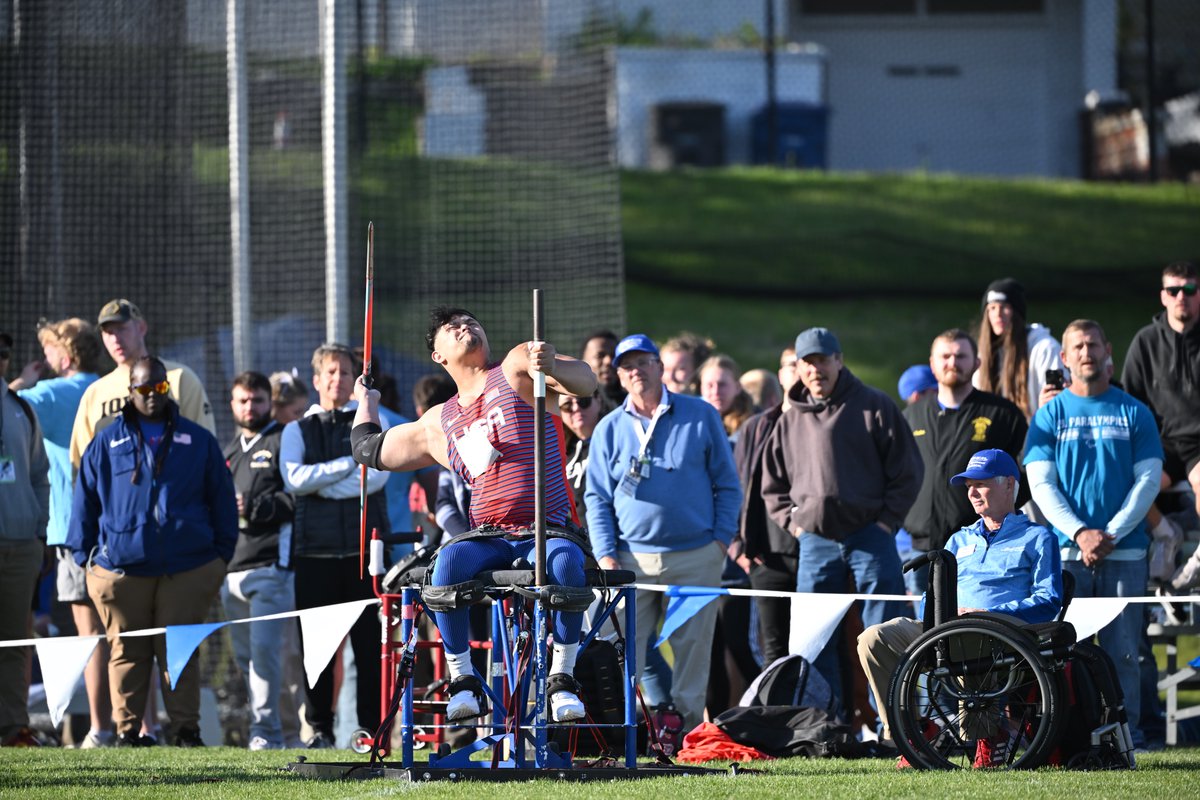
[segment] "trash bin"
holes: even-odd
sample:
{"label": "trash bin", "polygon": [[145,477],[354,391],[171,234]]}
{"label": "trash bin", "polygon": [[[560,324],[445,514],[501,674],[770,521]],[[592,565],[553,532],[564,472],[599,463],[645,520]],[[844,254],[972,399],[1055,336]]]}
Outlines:
{"label": "trash bin", "polygon": [[703,102],[672,102],[655,105],[651,108],[648,156],[648,166],[652,169],[668,169],[682,165],[705,166],[720,166],[725,164],[725,106],[719,103]]}
{"label": "trash bin", "polygon": [[[829,107],[824,105],[801,103],[776,103],[777,165],[789,167],[825,169],[827,165],[827,138]],[[768,108],[764,107],[752,117],[752,159],[755,164],[774,163],[771,152]]]}

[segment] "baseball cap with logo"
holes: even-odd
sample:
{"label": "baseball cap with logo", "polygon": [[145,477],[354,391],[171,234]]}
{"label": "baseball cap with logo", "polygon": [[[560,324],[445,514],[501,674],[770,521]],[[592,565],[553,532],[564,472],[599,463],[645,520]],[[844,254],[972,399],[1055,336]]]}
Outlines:
{"label": "baseball cap with logo", "polygon": [[981,450],[973,455],[968,462],[967,469],[951,478],[950,483],[957,486],[964,484],[966,480],[985,480],[998,477],[1019,477],[1019,471],[1016,463],[1007,452],[997,449]]}
{"label": "baseball cap with logo", "polygon": [[633,334],[626,337],[619,342],[614,352],[613,363],[618,365],[622,356],[630,352],[644,352],[649,353],[655,356],[659,356],[659,350],[652,340],[644,334]]}
{"label": "baseball cap with logo", "polygon": [[102,325],[112,322],[126,322],[132,319],[143,319],[141,312],[132,302],[126,299],[121,298],[111,300],[103,306],[98,317],[98,324]]}

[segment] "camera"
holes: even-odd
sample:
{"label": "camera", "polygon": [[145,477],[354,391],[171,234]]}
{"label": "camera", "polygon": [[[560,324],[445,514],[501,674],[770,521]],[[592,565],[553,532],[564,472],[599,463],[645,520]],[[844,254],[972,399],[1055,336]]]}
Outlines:
{"label": "camera", "polygon": [[1060,369],[1047,369],[1045,372],[1045,383],[1050,386],[1060,391],[1064,389],[1064,372]]}

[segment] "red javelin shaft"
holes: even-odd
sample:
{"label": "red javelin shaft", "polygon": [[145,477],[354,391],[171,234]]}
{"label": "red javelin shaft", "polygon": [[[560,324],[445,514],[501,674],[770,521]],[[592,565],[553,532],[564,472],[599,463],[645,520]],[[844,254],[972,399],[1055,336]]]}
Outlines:
{"label": "red javelin shaft", "polygon": [[[373,250],[373,222],[369,222],[367,239],[365,305],[363,358],[363,381],[369,389],[372,383],[373,296],[374,255]],[[365,575],[364,568],[367,534],[368,480],[368,467],[362,464],[360,475],[360,580]]]}

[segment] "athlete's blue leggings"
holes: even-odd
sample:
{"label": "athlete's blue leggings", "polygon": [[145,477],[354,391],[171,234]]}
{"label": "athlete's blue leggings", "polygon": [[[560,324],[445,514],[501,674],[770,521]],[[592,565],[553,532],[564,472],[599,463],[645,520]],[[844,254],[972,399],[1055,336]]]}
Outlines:
{"label": "athlete's blue leggings", "polygon": [[[517,542],[498,537],[466,540],[446,546],[437,554],[431,584],[441,586],[469,581],[480,571],[510,568],[519,557],[533,562],[534,537],[530,536]],[[559,585],[581,587],[585,585],[584,554],[578,545],[563,538],[548,538],[547,543],[547,577],[550,582]],[[448,612],[431,612],[449,653],[463,653],[469,650],[469,629],[468,608],[464,607]],[[584,612],[556,612],[554,616],[554,638],[556,643],[573,644],[579,642]]]}

